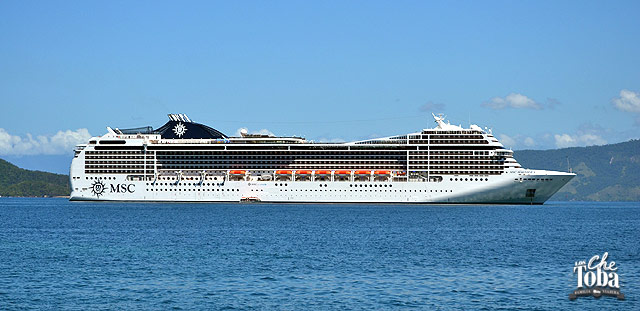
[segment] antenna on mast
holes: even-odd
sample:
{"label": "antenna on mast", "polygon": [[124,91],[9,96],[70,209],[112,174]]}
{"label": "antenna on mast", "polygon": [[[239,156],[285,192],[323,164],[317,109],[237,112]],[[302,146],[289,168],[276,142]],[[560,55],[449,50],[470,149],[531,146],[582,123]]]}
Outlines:
{"label": "antenna on mast", "polygon": [[436,123],[438,124],[439,128],[444,128],[446,126],[444,122],[445,116],[444,118],[443,114],[439,113],[438,116],[432,113],[433,118],[434,118]]}
{"label": "antenna on mast", "polygon": [[572,173],[572,169],[570,165],[569,158],[570,157],[566,156],[568,168],[569,172]]}

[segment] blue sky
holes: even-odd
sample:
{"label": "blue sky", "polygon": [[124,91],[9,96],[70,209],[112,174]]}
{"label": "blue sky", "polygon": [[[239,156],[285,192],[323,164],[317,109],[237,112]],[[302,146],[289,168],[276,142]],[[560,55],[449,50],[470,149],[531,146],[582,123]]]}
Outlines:
{"label": "blue sky", "polygon": [[170,1],[4,1],[0,3],[0,100],[3,116],[0,126],[0,156],[20,163],[41,162],[38,170],[69,165],[32,160],[36,156],[62,157],[71,154],[70,146],[90,135],[103,135],[106,127],[161,126],[166,120],[166,113],[186,113],[193,119],[233,135],[241,126],[253,131],[269,131],[278,135],[299,135],[318,141],[344,141],[411,132],[434,126],[430,112],[443,113],[455,124],[488,126],[512,149],[540,149],[610,143],[639,138],[640,120],[640,1],[442,1],[320,1]]}

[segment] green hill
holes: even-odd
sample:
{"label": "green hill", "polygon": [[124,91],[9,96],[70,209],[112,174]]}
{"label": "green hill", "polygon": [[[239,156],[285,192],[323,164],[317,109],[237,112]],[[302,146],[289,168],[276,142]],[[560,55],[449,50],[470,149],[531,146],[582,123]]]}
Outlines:
{"label": "green hill", "polygon": [[70,192],[69,177],[65,175],[56,174],[38,171],[33,171],[22,169],[4,160],[0,159],[0,196],[68,196]]}
{"label": "green hill", "polygon": [[560,190],[551,200],[611,201],[640,201],[640,140],[633,140],[626,142],[601,146],[579,147],[550,150],[523,150],[514,152],[514,157],[525,168],[568,171],[569,164],[577,176]]}

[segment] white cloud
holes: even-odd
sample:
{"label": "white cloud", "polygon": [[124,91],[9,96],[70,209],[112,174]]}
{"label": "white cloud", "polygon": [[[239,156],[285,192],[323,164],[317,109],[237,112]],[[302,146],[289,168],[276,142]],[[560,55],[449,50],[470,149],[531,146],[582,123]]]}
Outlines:
{"label": "white cloud", "polygon": [[514,135],[500,134],[496,136],[501,144],[507,148],[516,149],[520,149],[524,147],[531,147],[535,145],[535,142],[533,138],[524,136],[519,134]]}
{"label": "white cloud", "polygon": [[578,145],[576,139],[569,135],[568,134],[564,134],[560,135],[556,134],[555,136],[554,134],[555,142],[556,146],[560,148],[570,147]]}
{"label": "white cloud", "polygon": [[235,137],[240,137],[241,135],[241,131],[246,131],[247,133],[254,134],[267,135],[271,136],[275,136],[275,134],[270,131],[266,129],[261,129],[257,131],[249,131],[249,129],[245,128],[239,128],[234,134]]}
{"label": "white cloud", "polygon": [[542,105],[538,103],[524,95],[517,93],[512,93],[504,97],[494,97],[489,101],[482,104],[484,106],[493,109],[515,108],[518,109],[522,108],[531,109],[535,109],[539,110],[544,108]]}
{"label": "white cloud", "polygon": [[605,139],[598,135],[592,134],[584,134],[580,136],[579,135],[578,140],[588,146],[589,145],[603,145],[607,143]]}
{"label": "white cloud", "polygon": [[560,148],[595,145],[602,145],[608,142],[596,133],[588,132],[584,130],[579,130],[574,133],[565,133],[553,135],[549,134],[533,136],[527,136],[519,134],[513,135],[500,134],[496,135],[499,140],[506,148],[510,148],[515,150],[545,148]]}
{"label": "white cloud", "polygon": [[600,145],[607,144],[606,140],[599,136],[600,135],[586,133],[582,133],[574,135],[570,135],[566,133],[559,135],[558,134],[554,135],[555,141],[555,145],[559,148],[563,148],[581,146]]}
{"label": "white cloud", "polygon": [[23,137],[12,135],[2,128],[0,128],[0,155],[17,155],[54,154],[60,154],[71,153],[75,145],[87,142],[91,136],[86,128],[79,129],[75,131],[68,130],[64,131],[58,131],[54,136],[45,136],[41,135],[34,138],[30,133]]}
{"label": "white cloud", "polygon": [[535,144],[535,143],[534,139],[530,137],[526,137],[524,141],[525,146],[530,147],[534,146]]}
{"label": "white cloud", "polygon": [[517,144],[516,143],[515,139],[509,136],[504,134],[500,134],[499,136],[499,140],[506,148],[513,147]]}
{"label": "white cloud", "polygon": [[640,94],[629,90],[624,89],[620,91],[620,96],[613,99],[612,102],[615,108],[622,111],[636,113],[640,113]]}

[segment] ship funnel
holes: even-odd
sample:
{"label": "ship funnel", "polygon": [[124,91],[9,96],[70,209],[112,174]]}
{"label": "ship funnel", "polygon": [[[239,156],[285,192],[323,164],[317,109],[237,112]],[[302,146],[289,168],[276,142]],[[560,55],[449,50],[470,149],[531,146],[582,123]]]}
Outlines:
{"label": "ship funnel", "polygon": [[189,117],[185,114],[168,114],[169,119],[172,121],[180,121],[185,122],[192,123],[192,122]]}

